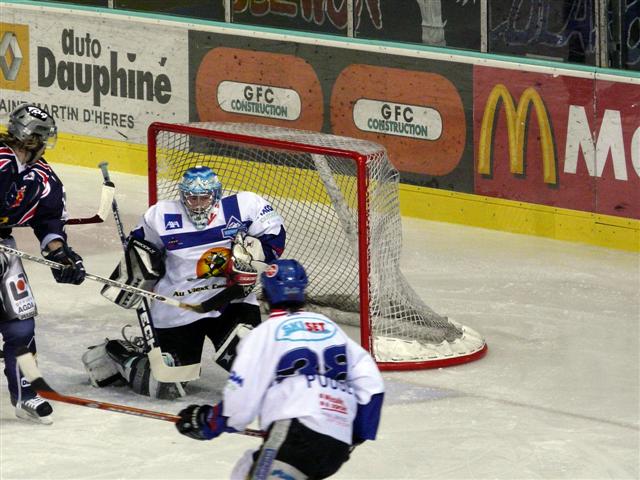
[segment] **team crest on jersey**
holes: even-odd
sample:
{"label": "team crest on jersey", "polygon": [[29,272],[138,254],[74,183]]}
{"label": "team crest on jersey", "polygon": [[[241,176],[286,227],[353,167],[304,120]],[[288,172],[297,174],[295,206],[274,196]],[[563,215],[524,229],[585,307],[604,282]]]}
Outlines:
{"label": "team crest on jersey", "polygon": [[296,317],[288,319],[281,323],[276,330],[275,337],[276,341],[321,341],[331,338],[336,334],[337,330],[335,325],[318,319]]}
{"label": "team crest on jersey", "polygon": [[228,262],[231,256],[231,250],[227,248],[219,247],[208,249],[197,262],[196,271],[196,277],[200,279],[214,277],[221,277],[225,275],[225,270]]}
{"label": "team crest on jersey", "polygon": [[165,214],[164,218],[165,230],[171,230],[180,229],[183,227],[182,214]]}
{"label": "team crest on jersey", "polygon": [[246,226],[239,220],[232,215],[227,222],[226,227],[222,229],[222,233],[224,238],[234,238],[238,232],[246,232],[247,230]]}
{"label": "team crest on jersey", "polygon": [[20,206],[23,201],[25,196],[26,186],[23,186],[16,192],[13,204],[11,204],[9,208],[16,208]]}
{"label": "team crest on jersey", "polygon": [[26,186],[22,186],[19,190],[15,183],[12,183],[8,191],[5,196],[5,204],[9,206],[9,208],[18,208],[24,199],[26,188]]}

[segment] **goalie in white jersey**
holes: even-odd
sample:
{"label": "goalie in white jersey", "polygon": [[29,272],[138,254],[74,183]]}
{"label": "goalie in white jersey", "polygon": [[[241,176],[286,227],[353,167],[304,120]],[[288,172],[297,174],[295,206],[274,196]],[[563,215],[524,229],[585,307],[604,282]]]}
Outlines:
{"label": "goalie in white jersey", "polygon": [[334,474],[348,458],[354,446],[376,437],[382,407],[384,386],[379,370],[370,355],[342,331],[339,326],[324,315],[304,311],[305,291],[308,281],[304,268],[296,260],[276,260],[261,276],[263,291],[271,309],[269,318],[241,340],[224,393],[223,401],[215,405],[192,405],[181,411],[177,427],[180,433],[199,440],[212,439],[224,432],[241,431],[259,415],[261,428],[268,433],[260,450],[247,452],[237,463],[232,474],[233,479],[264,479],[285,478],[294,480],[326,478]]}
{"label": "goalie in white jersey", "polygon": [[[239,295],[218,309],[205,313],[182,309],[161,302],[151,301],[149,312],[157,341],[163,353],[172,357],[168,360],[180,365],[200,364],[205,337],[214,343],[216,362],[228,371],[235,354],[235,346],[244,332],[261,322],[259,304],[253,292],[259,269],[280,256],[284,248],[286,235],[282,218],[265,199],[254,193],[245,191],[223,197],[221,182],[210,167],[198,166],[187,169],[179,184],[180,200],[161,200],[147,210],[140,223],[130,234],[124,259],[111,277],[189,304],[199,304],[233,285],[240,285]],[[136,393],[162,398],[171,398],[177,395],[173,384],[158,384],[151,375],[148,358],[126,341],[112,340],[99,348],[89,350],[83,360],[94,386],[103,386],[124,377]],[[104,287],[102,294],[124,308],[138,308],[143,299],[112,287]],[[110,359],[116,367],[105,364]],[[183,394],[178,382],[175,387]]]}

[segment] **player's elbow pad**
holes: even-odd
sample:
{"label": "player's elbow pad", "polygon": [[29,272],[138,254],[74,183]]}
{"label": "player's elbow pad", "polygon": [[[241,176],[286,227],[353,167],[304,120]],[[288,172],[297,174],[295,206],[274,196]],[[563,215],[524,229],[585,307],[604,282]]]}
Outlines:
{"label": "player's elbow pad", "polygon": [[375,440],[379,424],[384,396],[384,393],[373,394],[368,404],[358,404],[357,413],[353,423],[353,433],[354,445],[361,443],[366,440]]}

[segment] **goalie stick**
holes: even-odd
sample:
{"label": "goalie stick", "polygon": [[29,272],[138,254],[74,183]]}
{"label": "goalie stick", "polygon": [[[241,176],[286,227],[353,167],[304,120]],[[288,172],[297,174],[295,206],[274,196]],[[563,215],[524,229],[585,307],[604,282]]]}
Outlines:
{"label": "goalie stick", "polygon": [[[136,309],[136,313],[146,348],[152,375],[160,382],[172,383],[185,382],[198,379],[200,376],[200,363],[177,366],[171,366],[166,364],[162,356],[162,352],[160,348],[157,344],[157,339],[153,325],[149,313],[149,306],[146,298],[142,298],[142,306]],[[111,208],[120,240],[125,251],[126,251],[126,237],[118,206],[115,197],[111,204]],[[108,168],[108,162],[102,162],[98,165],[101,170],[105,184],[111,183]]]}
{"label": "goalie stick", "polygon": [[[236,298],[240,298],[243,294],[243,287],[237,284],[229,287],[199,304],[188,304],[142,289],[135,287],[90,273],[86,273],[85,277],[91,280],[130,292],[141,296],[177,307],[195,311],[199,313],[205,313],[214,310],[219,310],[223,305]],[[56,269],[62,269],[67,266],[17,250],[0,243],[0,251],[13,255]]]}
{"label": "goalie stick", "polygon": [[[23,374],[30,383],[32,388],[42,397],[51,400],[91,408],[110,411],[125,414],[176,423],[180,420],[180,416],[176,415],[134,407],[78,397],[65,395],[56,391],[46,382],[38,368],[33,355],[26,347],[18,347],[16,352],[19,366]],[[236,433],[238,433],[249,436],[262,438],[265,434],[261,431],[252,429],[246,429]]]}
{"label": "goalie stick", "polygon": [[90,224],[93,223],[100,223],[104,222],[108,214],[109,206],[111,205],[114,198],[115,190],[115,186],[110,182],[105,182],[102,187],[100,205],[97,213],[91,217],[79,218],[73,218],[66,221],[66,225]]}

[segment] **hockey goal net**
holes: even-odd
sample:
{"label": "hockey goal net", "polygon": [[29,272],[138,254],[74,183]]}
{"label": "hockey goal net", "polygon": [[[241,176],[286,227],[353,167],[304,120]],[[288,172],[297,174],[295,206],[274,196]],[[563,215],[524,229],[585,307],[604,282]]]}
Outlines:
{"label": "hockey goal net", "polygon": [[198,165],[208,165],[220,176],[225,196],[243,190],[253,191],[268,200],[285,221],[288,239],[283,257],[296,259],[304,265],[310,280],[307,292],[311,310],[323,311],[341,323],[351,323],[359,326],[361,345],[369,350],[382,369],[396,370],[439,367],[463,363],[482,357],[486,351],[485,341],[480,334],[433,311],[414,292],[399,269],[402,233],[399,206],[399,174],[391,164],[383,147],[372,142],[320,133],[252,124],[218,123],[167,124],[154,122],[149,128],[149,200],[151,205],[159,200],[179,198],[177,184],[185,169]]}

